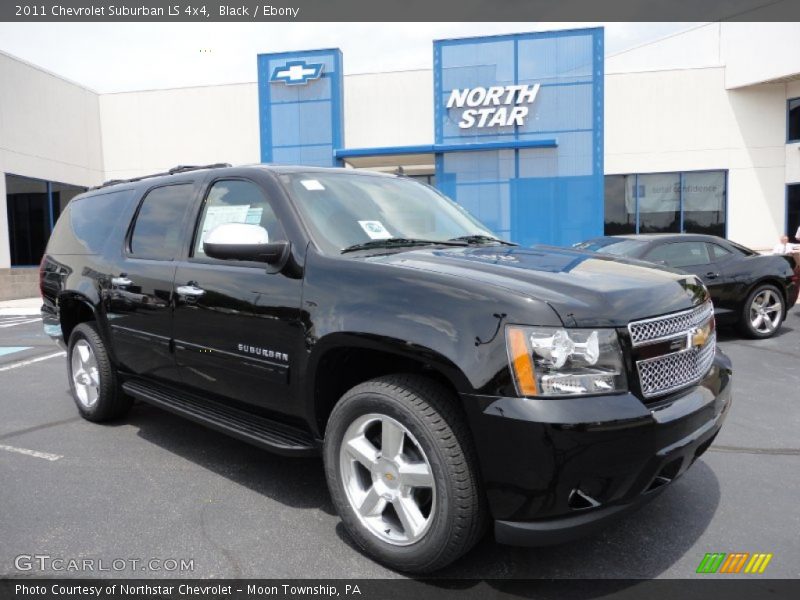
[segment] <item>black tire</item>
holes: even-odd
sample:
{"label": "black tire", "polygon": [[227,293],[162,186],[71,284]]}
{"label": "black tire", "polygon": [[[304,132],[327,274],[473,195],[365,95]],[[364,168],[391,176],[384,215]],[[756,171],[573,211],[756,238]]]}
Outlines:
{"label": "black tire", "polygon": [[[132,399],[124,394],[120,388],[116,371],[111,361],[105,344],[97,330],[95,322],[87,322],[77,325],[73,330],[69,339],[67,358],[68,376],[71,394],[82,417],[92,422],[101,422],[119,418],[128,412],[132,404]],[[99,384],[96,388],[98,392],[96,401],[90,405],[80,400],[73,374],[73,355],[78,344],[83,341],[90,347],[96,361]]]}
{"label": "black tire", "polygon": [[[358,546],[375,560],[393,569],[413,573],[423,573],[435,571],[449,564],[467,552],[482,535],[486,510],[484,498],[480,487],[477,461],[465,417],[452,394],[435,381],[415,375],[391,375],[365,382],[348,391],[335,406],[329,419],[324,440],[324,458],[327,481],[334,503],[347,531]],[[357,418],[372,414],[383,415],[400,423],[411,434],[430,465],[436,492],[436,500],[429,512],[430,524],[421,538],[409,545],[398,546],[381,539],[361,522],[350,502],[344,487],[340,458],[340,451],[345,433]]]}
{"label": "black tire", "polygon": [[[786,305],[783,293],[775,286],[771,284],[758,284],[750,293],[747,297],[742,307],[739,323],[739,330],[747,337],[755,339],[765,339],[773,336],[780,329],[786,314]],[[762,293],[771,293],[773,298],[780,302],[780,314],[776,325],[768,330],[760,330],[755,327],[751,319],[751,308],[756,298]]]}

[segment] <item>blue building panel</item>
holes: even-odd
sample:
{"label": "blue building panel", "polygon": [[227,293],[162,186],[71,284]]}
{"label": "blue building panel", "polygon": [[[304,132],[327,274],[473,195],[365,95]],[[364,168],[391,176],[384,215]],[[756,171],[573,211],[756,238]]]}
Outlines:
{"label": "blue building panel", "polygon": [[[588,29],[434,41],[434,79],[435,147],[448,147],[448,152],[436,155],[436,185],[500,234],[524,245],[538,243],[568,245],[603,233],[603,29]],[[524,85],[529,96],[517,103],[511,94],[482,99],[479,91],[459,105],[447,106],[455,89],[460,97],[465,90]],[[490,109],[511,111],[516,105],[527,109],[523,118],[493,121],[490,115],[480,125],[470,124],[464,113]],[[461,143],[466,147],[477,142],[502,143],[507,149],[468,153],[457,150]],[[557,141],[541,148],[520,147],[520,141],[553,140]],[[530,102],[534,86],[537,92]]]}
{"label": "blue building panel", "polygon": [[335,157],[335,150],[343,148],[343,84],[342,53],[338,48],[284,53],[258,55],[258,77],[261,162],[277,164],[304,164],[318,166],[339,166],[341,161]]}

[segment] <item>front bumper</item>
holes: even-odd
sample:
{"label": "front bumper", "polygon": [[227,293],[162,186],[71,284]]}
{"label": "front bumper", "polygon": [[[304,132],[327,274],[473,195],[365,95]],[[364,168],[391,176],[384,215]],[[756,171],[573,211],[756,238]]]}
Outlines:
{"label": "front bumper", "polygon": [[650,499],[685,471],[711,445],[731,405],[731,363],[718,348],[713,365],[705,379],[697,385],[647,405],[632,394],[563,399],[531,399],[504,397],[464,396],[478,452],[484,484],[495,525],[495,536],[499,542],[517,545],[547,545],[565,542],[590,533]]}

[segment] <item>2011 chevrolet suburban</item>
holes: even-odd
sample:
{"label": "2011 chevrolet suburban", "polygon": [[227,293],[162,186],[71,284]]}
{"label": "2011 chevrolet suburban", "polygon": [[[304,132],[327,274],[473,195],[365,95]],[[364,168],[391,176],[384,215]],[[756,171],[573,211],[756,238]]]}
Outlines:
{"label": "2011 chevrolet suburban", "polygon": [[59,219],[41,265],[44,327],[67,348],[69,382],[78,410],[87,420],[100,421],[123,416],[136,398],[284,455],[322,454],[331,496],[348,532],[365,552],[390,567],[410,572],[428,572],[443,567],[470,549],[490,521],[499,542],[526,545],[556,544],[585,534],[656,494],[687,469],[713,443],[731,403],[731,363],[717,347],[713,309],[706,288],[695,276],[572,249],[518,246],[502,240],[438,191],[406,177],[339,169],[214,165],[107,184],[75,198]]}

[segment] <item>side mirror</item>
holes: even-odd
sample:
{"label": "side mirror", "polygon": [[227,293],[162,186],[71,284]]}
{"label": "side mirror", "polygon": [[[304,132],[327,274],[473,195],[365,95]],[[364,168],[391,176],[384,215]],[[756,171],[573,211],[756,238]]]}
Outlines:
{"label": "side mirror", "polygon": [[282,262],[288,257],[290,243],[284,240],[270,243],[268,233],[263,227],[251,224],[235,223],[224,223],[216,227],[207,233],[203,242],[203,250],[207,256],[218,259],[229,260],[256,261],[274,265]]}

